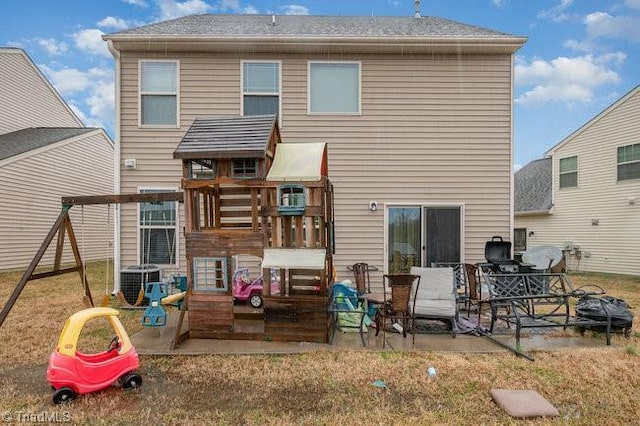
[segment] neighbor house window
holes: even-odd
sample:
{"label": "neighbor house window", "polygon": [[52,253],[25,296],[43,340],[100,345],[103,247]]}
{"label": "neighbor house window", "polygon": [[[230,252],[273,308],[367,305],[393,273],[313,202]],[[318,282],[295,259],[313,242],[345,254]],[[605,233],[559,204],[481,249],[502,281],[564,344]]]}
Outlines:
{"label": "neighbor house window", "polygon": [[633,179],[640,179],[640,144],[636,144],[623,146],[618,148],[617,153],[617,180],[619,181]]}
{"label": "neighbor house window", "polygon": [[259,62],[242,62],[242,106],[243,115],[248,116],[253,115],[274,114],[279,115],[280,105],[280,62]]}
{"label": "neighbor house window", "polygon": [[514,228],[514,252],[519,253],[525,252],[527,249],[527,228]]}
{"label": "neighbor house window", "polygon": [[257,160],[252,158],[244,158],[242,159],[234,159],[232,163],[232,178],[242,179],[257,178]]}
{"label": "neighbor house window", "polygon": [[[176,265],[177,239],[177,202],[173,201],[165,201],[156,203],[140,203],[139,208],[139,255],[141,264]],[[142,193],[175,192],[172,190],[160,190],[144,189],[139,191]]]}
{"label": "neighbor house window", "polygon": [[562,188],[577,187],[578,183],[578,161],[577,156],[571,156],[573,157],[561,158],[559,161],[559,187]]}
{"label": "neighbor house window", "polygon": [[195,291],[226,291],[229,287],[227,258],[205,257],[196,257],[193,261],[193,282]]}
{"label": "neighbor house window", "polygon": [[309,103],[308,107],[309,113],[335,113],[360,114],[360,63],[356,62],[309,62]]}
{"label": "neighbor house window", "polygon": [[140,124],[152,126],[178,126],[178,61],[140,61],[140,85],[139,89],[140,97]]}

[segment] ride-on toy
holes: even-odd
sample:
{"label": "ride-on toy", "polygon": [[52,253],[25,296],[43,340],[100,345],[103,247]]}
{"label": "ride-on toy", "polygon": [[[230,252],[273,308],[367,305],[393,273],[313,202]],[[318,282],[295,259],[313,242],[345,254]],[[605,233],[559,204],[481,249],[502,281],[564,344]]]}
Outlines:
{"label": "ride-on toy", "polygon": [[[47,379],[55,391],[53,395],[53,403],[58,404],[74,399],[78,395],[98,391],[108,387],[119,381],[124,389],[138,388],[142,383],[142,377],[134,371],[139,367],[138,355],[118,317],[118,311],[111,308],[97,307],[83,310],[71,315],[67,320],[64,326],[55,349],[50,356],[47,371]],[[106,318],[115,334],[106,350],[93,354],[87,354],[77,351],[78,340],[83,327],[87,321],[101,317]]]}
{"label": "ride-on toy", "polygon": [[[252,308],[260,308],[263,304],[263,277],[261,276],[253,280],[249,279],[249,268],[240,268],[234,272],[232,280],[233,294],[234,298],[241,301],[247,301]],[[272,270],[271,277],[271,295],[279,294],[279,282],[276,274]]]}

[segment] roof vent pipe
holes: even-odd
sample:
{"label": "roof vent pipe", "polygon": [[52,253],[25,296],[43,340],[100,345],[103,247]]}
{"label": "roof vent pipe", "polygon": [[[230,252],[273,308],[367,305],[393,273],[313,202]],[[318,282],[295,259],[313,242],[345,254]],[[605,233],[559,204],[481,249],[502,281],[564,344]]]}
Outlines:
{"label": "roof vent pipe", "polygon": [[415,7],[415,12],[414,17],[417,18],[421,18],[421,2],[420,0],[416,0],[414,1]]}
{"label": "roof vent pipe", "polygon": [[271,21],[272,26],[275,26],[276,24],[276,19],[275,15],[272,15],[272,23]]}

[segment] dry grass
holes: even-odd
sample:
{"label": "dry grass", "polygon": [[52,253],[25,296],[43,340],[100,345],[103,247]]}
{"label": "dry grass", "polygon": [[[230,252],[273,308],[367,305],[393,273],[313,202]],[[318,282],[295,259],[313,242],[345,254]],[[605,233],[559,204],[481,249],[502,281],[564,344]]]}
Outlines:
{"label": "dry grass", "polygon": [[[139,390],[127,392],[114,388],[79,399],[64,407],[54,407],[50,401],[51,392],[45,378],[46,363],[64,321],[73,312],[82,308],[81,285],[77,275],[71,274],[30,283],[0,330],[0,339],[3,343],[0,361],[0,412],[23,413],[69,413],[73,422],[88,424],[300,424],[341,424],[345,423],[380,424],[528,424],[510,418],[491,401],[488,391],[492,388],[536,389],[560,410],[561,417],[554,420],[535,420],[529,424],[611,425],[637,424],[640,417],[640,380],[636,369],[640,365],[638,325],[634,326],[634,337],[630,340],[614,337],[618,346],[585,350],[538,352],[534,364],[508,353],[484,355],[427,352],[383,353],[345,352],[276,356],[141,357],[144,385]],[[640,305],[640,279],[620,276],[581,275],[570,277],[575,286],[593,281],[607,288],[611,294],[624,298],[635,307],[636,319]],[[91,264],[88,271],[95,299],[100,301],[104,293],[104,270],[102,264]],[[0,274],[0,301],[5,302],[21,274]],[[131,335],[141,328],[139,311],[122,311],[123,322]],[[103,347],[110,337],[97,327],[86,336],[88,346]],[[428,366],[436,366],[438,376],[430,382],[426,372]],[[375,388],[371,382],[384,379],[388,389]]]}

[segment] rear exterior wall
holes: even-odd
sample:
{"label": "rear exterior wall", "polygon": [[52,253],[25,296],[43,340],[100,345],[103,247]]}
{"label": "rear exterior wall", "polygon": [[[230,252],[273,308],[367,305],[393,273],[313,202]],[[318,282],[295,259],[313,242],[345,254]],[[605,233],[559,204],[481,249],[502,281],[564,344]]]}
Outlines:
{"label": "rear exterior wall", "polygon": [[[282,115],[280,122],[283,142],[324,142],[328,144],[329,175],[335,187],[336,266],[339,277],[345,277],[347,265],[363,261],[382,268],[385,254],[385,205],[406,203],[449,204],[461,205],[464,217],[462,245],[463,260],[475,262],[483,259],[484,242],[494,235],[510,236],[511,232],[512,192],[512,55],[372,55],[285,54],[173,53],[123,52],[121,56],[121,149],[121,193],[137,192],[141,188],[180,188],[181,164],[172,158],[172,153],[194,119],[199,116],[239,115],[241,111],[241,60],[276,60],[282,63]],[[310,115],[307,111],[307,69],[309,60],[359,61],[361,65],[361,113],[357,115]],[[138,62],[145,59],[179,60],[179,129],[150,129],[138,127]],[[137,206],[121,205],[121,267],[138,264]],[[181,217],[180,221],[179,268],[184,270],[185,254]],[[136,170],[124,170],[124,158],[136,158]],[[369,211],[369,203],[374,200],[380,205],[376,212]]]}

